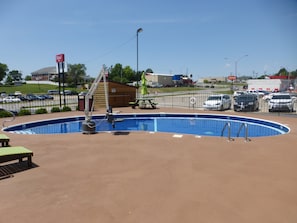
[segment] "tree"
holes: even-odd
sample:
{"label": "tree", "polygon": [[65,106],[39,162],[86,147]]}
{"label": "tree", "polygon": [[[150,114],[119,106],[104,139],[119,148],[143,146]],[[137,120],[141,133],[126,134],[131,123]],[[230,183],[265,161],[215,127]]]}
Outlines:
{"label": "tree", "polygon": [[6,82],[5,80],[5,85],[13,85],[13,79],[11,75],[7,75]]}
{"label": "tree", "polygon": [[146,71],[146,73],[154,73],[152,69],[150,68],[149,67]]}
{"label": "tree", "polygon": [[111,66],[110,72],[108,76],[108,79],[111,81],[122,82],[123,72],[122,64],[118,63],[113,66]]}
{"label": "tree", "polygon": [[267,75],[262,75],[258,77],[256,78],[258,79],[266,79],[267,77]]}
{"label": "tree", "polygon": [[5,64],[0,63],[0,81],[2,81],[5,77],[7,74],[8,70],[8,66]]}
{"label": "tree", "polygon": [[124,76],[127,80],[127,81],[126,83],[135,81],[136,79],[135,74],[134,76],[134,72],[130,66],[125,66],[123,70]]}
{"label": "tree", "polygon": [[274,76],[286,76],[291,79],[293,79],[297,78],[297,69],[294,71],[290,71],[292,72],[287,71],[285,68],[281,68],[278,72],[279,73],[274,74]]}
{"label": "tree", "polygon": [[294,78],[292,79],[297,78],[297,69],[294,71],[290,72],[290,78]]}
{"label": "tree", "polygon": [[277,76],[288,76],[289,72],[284,68],[281,68],[277,74]]}
{"label": "tree", "polygon": [[28,75],[25,77],[26,82],[27,81],[28,81],[32,80],[32,76]]}
{"label": "tree", "polygon": [[108,78],[111,81],[117,82],[124,83],[132,82],[136,80],[136,78],[133,71],[130,66],[126,66],[123,68],[122,64],[121,64],[118,63],[113,66],[111,66],[110,72]]}
{"label": "tree", "polygon": [[13,81],[21,81],[22,79],[22,73],[21,73],[17,70],[11,70],[13,71],[9,71],[9,75],[10,75]]}
{"label": "tree", "polygon": [[66,81],[69,85],[70,86],[76,87],[84,81],[84,77],[86,76],[86,68],[84,64],[69,64],[68,67],[68,71],[66,75]]}

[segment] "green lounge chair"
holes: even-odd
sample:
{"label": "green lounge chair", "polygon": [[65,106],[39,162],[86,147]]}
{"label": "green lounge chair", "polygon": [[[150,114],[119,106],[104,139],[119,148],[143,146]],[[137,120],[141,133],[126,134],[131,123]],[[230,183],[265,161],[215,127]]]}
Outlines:
{"label": "green lounge chair", "polygon": [[16,146],[14,147],[4,147],[0,148],[0,163],[8,162],[10,161],[17,160],[18,158],[19,162],[22,162],[23,158],[27,158],[28,167],[32,167],[32,160],[33,152],[26,148],[21,146]]}
{"label": "green lounge chair", "polygon": [[2,145],[2,147],[6,146],[6,148],[9,144],[10,139],[7,135],[3,134],[0,134],[0,142]]}

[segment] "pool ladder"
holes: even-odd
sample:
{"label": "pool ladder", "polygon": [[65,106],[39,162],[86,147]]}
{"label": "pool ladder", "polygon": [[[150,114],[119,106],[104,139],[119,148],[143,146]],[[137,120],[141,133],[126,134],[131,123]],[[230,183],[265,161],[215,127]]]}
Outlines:
{"label": "pool ladder", "polygon": [[246,142],[251,141],[250,137],[249,139],[248,136],[248,124],[246,123],[242,123],[237,133],[237,137],[239,137],[239,135],[243,127],[244,127],[245,133],[245,137],[244,137]]}
{"label": "pool ladder", "polygon": [[[228,131],[228,141],[234,141],[233,137],[232,139],[231,136],[231,123],[229,122],[227,122],[224,126],[222,130],[221,134],[222,138],[227,127]],[[245,140],[246,142],[251,141],[249,137],[248,139],[248,127],[247,123],[242,123],[240,126],[240,127],[237,133],[237,137],[239,137],[239,135],[242,129],[244,128],[245,130]]]}

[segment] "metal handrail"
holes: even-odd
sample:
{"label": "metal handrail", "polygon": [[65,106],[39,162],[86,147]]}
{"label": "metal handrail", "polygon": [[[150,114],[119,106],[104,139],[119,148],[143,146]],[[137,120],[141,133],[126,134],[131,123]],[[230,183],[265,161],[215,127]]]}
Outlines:
{"label": "metal handrail", "polygon": [[244,128],[245,130],[245,141],[251,141],[250,137],[249,139],[248,136],[248,124],[246,123],[242,123],[237,133],[237,137],[239,137],[239,135],[243,127],[246,127]]}
{"label": "metal handrail", "polygon": [[227,126],[228,128],[228,139],[229,141],[233,141],[235,139],[231,138],[231,123],[229,122],[227,122],[224,126],[222,130],[221,135],[223,137],[224,132],[226,128]]}
{"label": "metal handrail", "polygon": [[4,120],[2,123],[2,128],[6,127],[5,126],[6,121],[7,122],[11,122],[14,121],[16,116],[15,115],[13,112],[6,110],[4,110],[10,113],[11,115],[12,113],[12,119],[10,120]]}
{"label": "metal handrail", "polygon": [[88,121],[92,120],[91,119],[92,113],[94,106],[94,99],[92,102],[91,111],[89,105],[89,101],[93,96],[98,86],[102,79],[103,79],[104,85],[105,100],[106,104],[106,109],[110,108],[109,107],[108,100],[108,92],[106,82],[106,69],[105,65],[103,65],[101,70],[94,82],[92,84],[90,88],[85,97],[85,119]]}

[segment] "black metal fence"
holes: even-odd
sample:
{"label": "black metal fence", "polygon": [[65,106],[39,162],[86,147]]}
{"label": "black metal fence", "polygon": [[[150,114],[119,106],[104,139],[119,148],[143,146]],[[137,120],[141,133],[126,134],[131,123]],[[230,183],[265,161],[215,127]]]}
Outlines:
{"label": "black metal fence", "polygon": [[[188,108],[198,110],[204,110],[203,104],[209,96],[215,94],[211,92],[203,93],[199,91],[194,91],[190,92],[177,93],[163,94],[152,94],[147,97],[155,98],[154,99],[157,103],[157,107],[183,108]],[[37,109],[42,108],[46,108],[49,113],[53,107],[60,107],[60,99],[58,95],[55,95],[53,100],[41,100],[27,101],[23,101],[16,103],[0,103],[0,108],[11,111],[19,112],[21,109],[25,109],[29,110],[33,115]],[[77,95],[66,95],[64,100],[62,95],[61,103],[62,107],[67,106],[71,108],[71,110],[77,110],[79,103],[79,99]],[[268,102],[259,97],[259,112],[268,113]],[[297,110],[297,100],[294,100],[293,109],[295,114]],[[234,110],[233,109],[234,100],[232,95],[229,95],[232,101],[230,110]]]}
{"label": "black metal fence", "polygon": [[53,99],[36,100],[28,101],[14,102],[6,103],[2,101],[0,105],[0,108],[17,113],[18,113],[23,109],[30,110],[31,114],[35,114],[35,110],[42,108],[46,108],[49,113],[53,107],[60,107],[60,103],[62,107],[67,106],[71,108],[71,110],[76,110],[78,105],[78,96],[76,95],[65,95],[65,99],[62,95],[60,102],[60,98],[59,95],[55,95]]}
{"label": "black metal fence", "polygon": [[[184,108],[188,108],[198,110],[204,110],[203,105],[203,104],[207,99],[209,96],[215,94],[210,92],[208,93],[202,93],[198,91],[197,92],[193,92],[185,94],[180,95],[182,94],[177,95],[177,94],[155,95],[151,95],[155,100],[158,104],[159,107]],[[268,113],[269,109],[268,100],[264,100],[263,98],[259,97],[259,110],[255,112],[261,112]],[[293,112],[296,113],[297,109],[297,99],[293,100]],[[231,101],[231,106],[230,110],[233,110],[234,100],[233,95],[230,95]]]}

